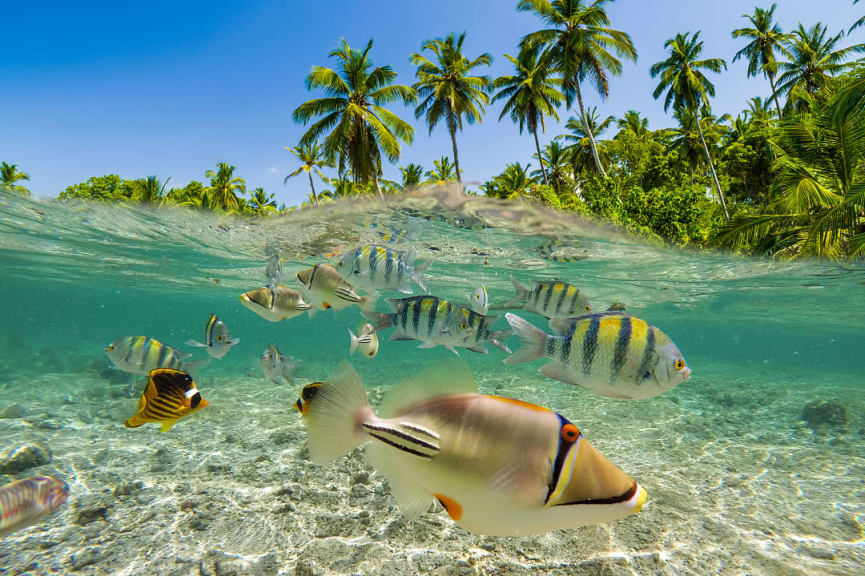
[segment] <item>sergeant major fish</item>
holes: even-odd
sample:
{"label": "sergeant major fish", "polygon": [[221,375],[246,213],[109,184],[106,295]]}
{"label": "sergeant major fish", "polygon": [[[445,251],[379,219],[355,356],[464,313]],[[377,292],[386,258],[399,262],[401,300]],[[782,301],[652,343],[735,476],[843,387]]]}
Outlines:
{"label": "sergeant major fish", "polygon": [[244,306],[266,320],[273,322],[277,322],[297,316],[309,310],[310,306],[299,292],[286,286],[280,285],[271,285],[241,294],[240,299]]}
{"label": "sergeant major fish", "polygon": [[227,327],[221,319],[214,314],[210,314],[205,326],[205,331],[204,344],[192,339],[188,340],[185,344],[198,347],[206,347],[209,355],[215,358],[222,358],[230,350],[232,346],[236,345],[241,340],[232,338]]}
{"label": "sergeant major fish", "polygon": [[270,344],[261,357],[260,364],[265,375],[268,379],[277,384],[282,384],[283,382],[292,383],[294,371],[297,365],[297,361],[293,357],[283,355],[274,344]]}
{"label": "sergeant major fish", "polygon": [[156,369],[150,373],[148,383],[140,399],[137,412],[124,423],[127,428],[135,428],[147,423],[161,423],[161,432],[167,432],[179,419],[194,413],[209,405],[207,401],[201,395],[191,377],[183,371],[171,369]]}
{"label": "sergeant major fish", "polygon": [[367,442],[366,458],[388,481],[399,508],[408,520],[417,519],[437,499],[457,525],[472,533],[499,536],[523,536],[616,520],[639,511],[647,499],[646,490],[603,456],[567,418],[544,407],[509,398],[477,394],[466,366],[440,366],[402,386],[395,387],[385,398],[381,418],[373,412],[357,373],[346,361],[328,382],[317,382],[305,387],[296,405],[307,428],[311,461],[318,463],[334,460]]}
{"label": "sergeant major fish", "polygon": [[67,500],[69,493],[69,484],[49,476],[38,476],[15,481],[0,487],[0,538],[25,527],[32,525],[53,512]]}
{"label": "sergeant major fish", "polygon": [[378,337],[372,324],[366,323],[361,326],[359,331],[359,335],[355,335],[349,328],[350,342],[350,356],[359,349],[364,356],[371,358],[375,357],[378,351],[379,345]]}
{"label": "sergeant major fish", "polygon": [[591,311],[591,307],[587,298],[579,289],[572,285],[561,281],[545,281],[535,282],[531,289],[523,285],[512,276],[510,277],[516,292],[513,298],[505,303],[490,307],[494,310],[519,308],[550,318],[565,318],[578,316]]}
{"label": "sergeant major fish", "polygon": [[394,290],[409,294],[413,293],[409,282],[417,284],[424,292],[428,292],[422,274],[429,269],[431,261],[414,266],[415,257],[413,252],[396,251],[383,246],[373,245],[364,245],[348,252],[337,264],[336,268],[340,276],[354,285],[369,291],[388,290]]}
{"label": "sergeant major fish", "polygon": [[333,309],[337,311],[357,303],[362,309],[373,303],[366,297],[362,297],[357,294],[353,286],[344,280],[333,266],[319,263],[310,268],[304,269],[296,274],[297,279],[301,284],[308,297],[310,304],[309,312],[311,316],[319,309]]}
{"label": "sergeant major fish", "polygon": [[119,369],[129,373],[145,375],[158,368],[165,368],[182,369],[186,371],[192,371],[209,363],[210,359],[191,362],[183,361],[189,355],[149,337],[141,336],[128,336],[118,339],[104,348],[105,352],[111,360]]}
{"label": "sergeant major fish", "polygon": [[555,380],[588,388],[603,396],[621,399],[638,399],[656,396],[687,380],[691,374],[680,351],[666,334],[639,318],[619,313],[606,312],[574,318],[567,325],[563,323],[560,335],[549,335],[518,316],[508,313],[505,317],[521,340],[521,348],[504,360],[505,364],[521,363],[544,357],[554,360],[538,370],[543,374]]}

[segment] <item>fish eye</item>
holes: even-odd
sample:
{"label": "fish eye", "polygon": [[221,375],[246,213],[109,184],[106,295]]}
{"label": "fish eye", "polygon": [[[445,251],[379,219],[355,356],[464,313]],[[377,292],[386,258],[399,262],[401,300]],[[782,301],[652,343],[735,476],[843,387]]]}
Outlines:
{"label": "fish eye", "polygon": [[684,360],[680,358],[675,361],[674,366],[677,371],[680,371],[684,369],[685,365],[685,364]]}
{"label": "fish eye", "polygon": [[223,342],[223,338],[222,336],[218,336],[217,339],[217,340],[221,342],[222,340]]}
{"label": "fish eye", "polygon": [[574,425],[569,423],[562,426],[561,432],[562,440],[569,443],[573,443],[579,437],[580,433],[579,429]]}
{"label": "fish eye", "polygon": [[585,305],[584,308],[586,312],[591,311],[591,306],[589,305]]}
{"label": "fish eye", "polygon": [[108,346],[108,350],[114,350],[115,348],[116,347],[112,344]]}

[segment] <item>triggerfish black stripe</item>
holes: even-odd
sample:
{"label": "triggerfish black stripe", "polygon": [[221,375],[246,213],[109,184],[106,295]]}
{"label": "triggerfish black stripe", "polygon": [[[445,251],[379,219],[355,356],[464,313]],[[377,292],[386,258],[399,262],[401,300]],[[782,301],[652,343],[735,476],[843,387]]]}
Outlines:
{"label": "triggerfish black stripe", "polygon": [[399,444],[388,439],[376,433],[370,432],[370,435],[384,443],[405,452],[422,458],[431,459],[432,456],[407,447]]}

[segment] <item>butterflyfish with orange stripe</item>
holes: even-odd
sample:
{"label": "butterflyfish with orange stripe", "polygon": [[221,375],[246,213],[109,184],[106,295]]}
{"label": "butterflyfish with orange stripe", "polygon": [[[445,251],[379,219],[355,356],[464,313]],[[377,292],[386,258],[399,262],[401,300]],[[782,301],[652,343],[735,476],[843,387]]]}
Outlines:
{"label": "butterflyfish with orange stripe", "polygon": [[521,317],[508,313],[505,317],[521,340],[521,347],[504,360],[505,364],[520,363],[547,357],[551,362],[540,368],[540,372],[550,378],[590,389],[602,396],[620,399],[637,399],[654,397],[689,379],[691,372],[676,344],[662,331],[639,318],[617,312],[604,312],[564,320],[555,318],[549,322],[555,334],[547,334]]}
{"label": "butterflyfish with orange stripe", "polygon": [[191,339],[187,341],[187,345],[206,348],[209,355],[215,358],[223,358],[231,348],[241,340],[232,337],[225,323],[216,314],[210,314],[205,325],[204,343],[199,342]]}
{"label": "butterflyfish with orange stripe", "polygon": [[170,368],[183,370],[189,372],[208,364],[210,359],[191,362],[183,360],[190,355],[182,352],[155,339],[144,336],[128,336],[119,339],[106,346],[104,350],[113,363],[121,370],[129,373],[145,375],[158,368]]}
{"label": "butterflyfish with orange stripe", "polygon": [[370,406],[359,376],[346,361],[328,381],[307,385],[297,404],[307,429],[309,451],[312,462],[323,463],[338,458],[365,443],[367,459],[387,479],[400,509],[408,520],[417,519],[437,500],[457,525],[472,533],[499,536],[523,536],[616,520],[638,512],[647,499],[646,489],[604,457],[567,418],[547,408],[518,400],[476,393],[468,368],[462,363],[442,363],[387,393],[379,417]]}
{"label": "butterflyfish with orange stripe", "polygon": [[135,428],[148,423],[161,423],[161,432],[167,432],[179,419],[191,415],[210,404],[202,397],[193,380],[187,373],[173,369],[157,369],[150,373],[148,383],[139,401],[137,413],[125,422],[126,428]]}
{"label": "butterflyfish with orange stripe", "polygon": [[504,303],[491,306],[492,310],[503,309],[521,309],[541,315],[547,318],[565,318],[579,316],[591,311],[591,306],[587,297],[580,289],[566,282],[556,280],[535,282],[531,288],[524,286],[511,275],[511,280],[516,293],[510,300]]}
{"label": "butterflyfish with orange stripe", "polygon": [[50,476],[38,476],[15,481],[0,487],[0,538],[38,522],[55,511],[66,502],[69,494],[69,484]]}

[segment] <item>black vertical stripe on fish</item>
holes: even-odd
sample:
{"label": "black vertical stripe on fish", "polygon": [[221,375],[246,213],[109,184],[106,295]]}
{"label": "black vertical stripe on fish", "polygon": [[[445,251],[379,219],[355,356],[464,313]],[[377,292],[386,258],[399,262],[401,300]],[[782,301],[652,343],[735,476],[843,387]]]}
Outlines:
{"label": "black vertical stripe on fish", "polygon": [[553,292],[553,288],[559,283],[557,282],[547,283],[547,290],[544,297],[543,305],[541,309],[543,311],[547,311],[550,303]]}
{"label": "black vertical stripe on fish", "polygon": [[555,309],[556,313],[558,313],[563,305],[569,289],[569,284],[563,282],[563,286]]}
{"label": "black vertical stripe on fish", "polygon": [[432,459],[432,456],[410,448],[397,443],[390,440],[379,434],[373,432],[369,432],[370,435],[384,443],[402,451],[412,454],[416,456],[428,459]]}
{"label": "black vertical stripe on fish", "polygon": [[561,353],[561,360],[563,364],[567,364],[570,356],[573,338],[576,328],[576,323],[572,323],[570,327],[563,335],[561,339],[561,344],[562,348]]}
{"label": "black vertical stripe on fish", "polygon": [[431,303],[428,321],[428,336],[432,336],[434,328],[436,321],[436,317],[439,305],[439,298],[433,298]]}
{"label": "black vertical stripe on fish", "polygon": [[573,295],[570,302],[569,311],[569,316],[573,316],[575,313],[576,306],[579,294],[579,289],[575,288]]}
{"label": "black vertical stripe on fish", "polygon": [[625,316],[621,318],[617,341],[615,347],[611,370],[611,383],[617,378],[620,371],[626,360],[628,350],[632,333],[631,317]]}
{"label": "black vertical stripe on fish", "polygon": [[444,316],[444,320],[442,324],[444,326],[450,326],[452,316],[453,312],[453,308],[451,302],[445,299],[444,303],[445,309]]}
{"label": "black vertical stripe on fish", "polygon": [[374,280],[376,275],[377,269],[377,246],[371,246],[369,252],[369,260],[370,278]]}
{"label": "black vertical stripe on fish", "polygon": [[386,249],[385,270],[385,282],[389,284],[393,269],[394,259],[392,251],[390,249]]}
{"label": "black vertical stripe on fish", "polygon": [[400,311],[400,321],[398,325],[405,331],[407,330],[408,310],[412,302],[404,302]]}
{"label": "black vertical stripe on fish", "polygon": [[535,289],[531,297],[531,298],[536,306],[539,301],[540,297],[541,290],[542,292],[542,283],[538,283],[535,285]]}
{"label": "black vertical stripe on fish", "polygon": [[[548,488],[548,492],[544,504],[548,503],[550,498],[557,488],[560,478],[565,459],[573,443],[566,442],[560,432],[557,451],[554,461],[552,474]],[[559,414],[555,414],[559,417],[559,431],[566,425],[571,423]]]}
{"label": "black vertical stripe on fish", "polygon": [[[315,276],[319,267],[319,264],[315,264],[313,267],[312,273],[310,275],[308,287],[312,288],[314,280],[314,276]],[[274,298],[275,296],[275,290],[274,292]]]}
{"label": "black vertical stripe on fish", "polygon": [[589,327],[584,337],[583,344],[583,371],[585,375],[589,374],[591,370],[593,360],[598,347],[598,343],[600,316],[595,314],[591,318]]}
{"label": "black vertical stripe on fish", "polygon": [[646,343],[644,348],[639,371],[639,378],[638,382],[641,382],[643,378],[645,378],[649,370],[649,365],[651,361],[655,345],[655,335],[654,328],[649,324],[646,339]]}
{"label": "black vertical stripe on fish", "polygon": [[419,333],[419,326],[421,310],[423,300],[415,300],[411,303],[413,307],[412,314],[412,321],[414,328],[414,333],[417,334]]}
{"label": "black vertical stripe on fish", "polygon": [[157,367],[166,367],[166,360],[169,353],[167,346],[162,346],[160,349],[157,360]]}

